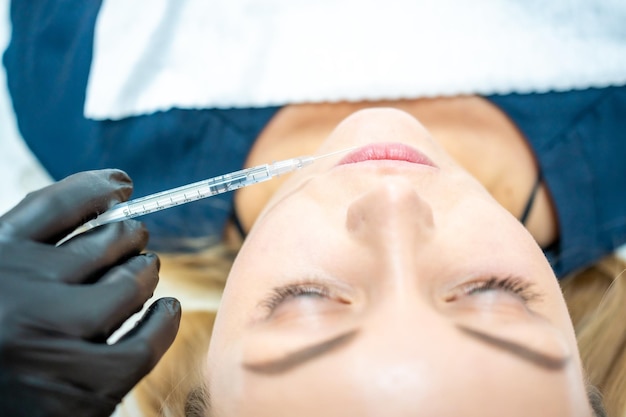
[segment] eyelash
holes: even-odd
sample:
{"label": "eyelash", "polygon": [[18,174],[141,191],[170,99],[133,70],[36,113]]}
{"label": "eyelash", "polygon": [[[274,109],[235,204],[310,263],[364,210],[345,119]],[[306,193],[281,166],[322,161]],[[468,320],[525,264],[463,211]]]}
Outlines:
{"label": "eyelash", "polygon": [[[473,295],[494,290],[502,290],[521,299],[525,303],[527,303],[539,297],[539,296],[536,292],[532,291],[532,284],[519,278],[510,276],[504,278],[492,277],[487,280],[481,281],[476,281],[465,285],[462,289],[463,295]],[[452,301],[456,299],[456,295],[454,295],[446,301]]]}
{"label": "eyelash", "polygon": [[[525,303],[534,300],[540,296],[532,290],[532,284],[519,278],[510,276],[504,278],[492,277],[486,280],[480,281],[475,281],[464,285],[461,290],[461,295],[473,295],[494,290],[501,290],[519,298]],[[319,297],[327,299],[332,298],[330,290],[324,285],[313,283],[295,283],[280,287],[274,288],[271,293],[261,304],[269,313],[273,312],[279,305],[288,299],[303,296],[308,296]],[[454,294],[446,299],[448,302],[456,300],[460,294]]]}
{"label": "eyelash", "polygon": [[280,304],[290,298],[293,298],[301,296],[311,296],[325,298],[331,298],[331,294],[328,288],[324,285],[311,283],[295,283],[280,287],[274,288],[269,296],[262,302],[262,306],[270,313],[276,309]]}

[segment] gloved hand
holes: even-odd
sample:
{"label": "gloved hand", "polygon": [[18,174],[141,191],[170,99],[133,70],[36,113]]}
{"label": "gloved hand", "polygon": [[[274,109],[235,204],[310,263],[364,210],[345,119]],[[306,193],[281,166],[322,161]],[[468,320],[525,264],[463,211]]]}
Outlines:
{"label": "gloved hand", "polygon": [[80,173],[27,196],[21,203],[0,218],[0,414],[5,417],[22,416],[109,416],[126,393],[145,375],[149,372],[172,343],[177,332],[180,318],[180,306],[176,299],[160,299],[154,303],[136,326],[116,343],[109,345],[105,341],[129,316],[138,311],[152,294],[158,280],[159,260],[154,254],[141,254],[149,235],[139,222],[128,221],[102,226],[72,239],[57,248],[53,245],[76,227],[117,203],[128,198],[132,189],[131,180],[122,172],[115,169]]}

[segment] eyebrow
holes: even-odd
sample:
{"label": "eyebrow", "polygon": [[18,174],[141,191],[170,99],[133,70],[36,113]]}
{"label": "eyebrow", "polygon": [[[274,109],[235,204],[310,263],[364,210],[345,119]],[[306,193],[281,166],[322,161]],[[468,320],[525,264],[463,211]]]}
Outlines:
{"label": "eyebrow", "polygon": [[280,374],[288,371],[296,367],[317,357],[321,356],[337,349],[353,340],[359,331],[355,329],[341,334],[335,337],[303,348],[287,354],[280,358],[258,363],[244,363],[243,366],[246,370],[256,373],[268,375]]}
{"label": "eyebrow", "polygon": [[552,370],[560,370],[566,365],[569,360],[569,356],[565,357],[557,357],[539,352],[521,344],[489,334],[467,327],[460,325],[455,326],[464,334],[470,337],[499,349],[506,351],[513,354],[519,358],[545,369]]}
{"label": "eyebrow", "polygon": [[[277,359],[256,363],[243,363],[244,369],[258,374],[271,375],[281,374],[291,370],[304,363],[342,347],[353,340],[359,331],[354,329],[332,338],[297,350]],[[550,370],[561,370],[567,363],[570,357],[560,358],[551,356],[532,349],[526,346],[473,329],[458,324],[456,328],[463,334],[491,346],[511,353],[519,358],[539,367]]]}

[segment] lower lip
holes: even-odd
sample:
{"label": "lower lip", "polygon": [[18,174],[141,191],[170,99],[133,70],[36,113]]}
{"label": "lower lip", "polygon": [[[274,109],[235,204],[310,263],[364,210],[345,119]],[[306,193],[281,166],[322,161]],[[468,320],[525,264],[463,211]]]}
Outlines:
{"label": "lower lip", "polygon": [[337,165],[341,165],[357,163],[369,161],[399,161],[435,167],[436,165],[425,155],[418,151],[414,148],[401,143],[378,143],[362,147],[344,157]]}

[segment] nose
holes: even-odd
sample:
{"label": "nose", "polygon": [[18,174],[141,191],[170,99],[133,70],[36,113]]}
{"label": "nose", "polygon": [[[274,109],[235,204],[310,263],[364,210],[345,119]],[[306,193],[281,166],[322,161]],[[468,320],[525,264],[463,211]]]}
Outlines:
{"label": "nose", "polygon": [[349,205],[346,218],[346,227],[351,238],[372,252],[370,255],[386,266],[386,275],[390,273],[397,276],[402,276],[409,274],[414,277],[415,262],[416,255],[422,246],[426,245],[433,240],[435,229],[432,209],[429,203],[423,199],[408,180],[401,178],[388,178],[386,182],[358,197]]}
{"label": "nose", "polygon": [[379,242],[383,245],[426,239],[433,234],[434,228],[433,213],[430,204],[423,199],[408,180],[403,178],[388,178],[385,182],[357,197],[348,207],[346,226],[350,234],[357,239]]}

